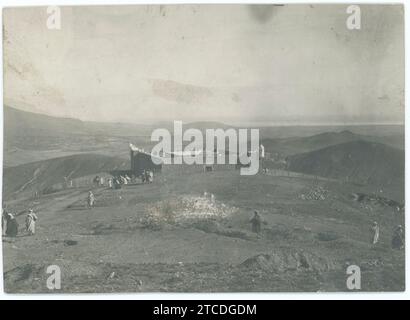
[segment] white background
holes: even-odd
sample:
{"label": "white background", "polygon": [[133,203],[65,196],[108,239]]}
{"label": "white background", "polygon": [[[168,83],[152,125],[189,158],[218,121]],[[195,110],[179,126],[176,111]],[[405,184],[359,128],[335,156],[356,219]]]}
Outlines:
{"label": "white background", "polygon": [[[196,299],[200,300],[209,299],[276,299],[280,300],[287,299],[401,299],[410,299],[409,277],[410,255],[406,245],[406,291],[401,293],[366,293],[362,292],[340,293],[224,293],[145,293],[123,294],[20,294],[4,294],[3,285],[2,244],[0,250],[0,300],[9,299],[19,299],[23,300],[28,299],[91,299],[95,300],[106,299],[139,299],[143,300],[158,299],[177,299],[175,300]],[[56,0],[41,1],[35,0],[0,0],[0,8],[21,6],[82,5],[157,4],[194,3],[253,3],[250,1],[232,1],[228,0],[218,1],[194,1],[190,0],[178,1],[161,0],[139,1],[123,1],[119,0],[104,1],[98,0],[90,1]],[[409,14],[404,1],[374,1],[360,0],[359,2],[347,1],[321,1],[309,0],[304,2],[288,0],[284,1],[269,1],[259,0],[255,3],[307,3],[312,4],[316,3],[361,4],[373,4],[404,3],[405,9],[405,46],[406,54],[405,61],[408,62],[409,42]],[[0,135],[0,186],[2,184],[3,142],[3,111],[1,108],[0,117],[0,124],[1,128]],[[405,186],[406,202],[406,209],[409,192],[408,187],[409,172],[406,169],[406,182]],[[408,144],[409,133],[406,125],[405,144],[405,150],[408,151]],[[406,91],[405,104],[407,107],[408,101],[408,87],[406,82]],[[405,62],[406,70],[406,80],[409,73],[409,65]],[[409,232],[406,223],[406,238],[409,239]],[[409,119],[409,115],[406,112],[405,121],[407,123]],[[0,80],[1,88],[3,88],[3,79],[1,75]],[[409,162],[406,154],[406,168],[409,166]],[[1,101],[3,101],[3,90],[1,90]],[[1,66],[0,74],[2,74],[3,67],[1,62]],[[1,61],[3,56],[1,43]],[[1,24],[2,26],[2,17],[0,17]]]}

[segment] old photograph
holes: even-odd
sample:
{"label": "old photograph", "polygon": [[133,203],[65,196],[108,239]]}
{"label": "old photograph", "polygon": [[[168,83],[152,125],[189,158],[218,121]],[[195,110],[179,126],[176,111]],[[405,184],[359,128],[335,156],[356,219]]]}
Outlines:
{"label": "old photograph", "polygon": [[3,115],[2,240],[4,289],[8,293],[262,292],[400,292],[405,290],[405,264],[404,37],[404,5],[338,4],[275,4],[257,5],[235,4],[128,5],[7,7],[3,9]]}

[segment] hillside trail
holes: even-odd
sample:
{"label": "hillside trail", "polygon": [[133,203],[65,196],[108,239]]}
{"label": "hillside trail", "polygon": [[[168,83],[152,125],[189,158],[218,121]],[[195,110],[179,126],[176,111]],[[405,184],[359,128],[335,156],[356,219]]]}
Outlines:
{"label": "hillside trail", "polygon": [[[69,206],[83,199],[85,204],[88,189],[77,189],[72,191],[65,194],[57,194],[53,196],[49,196],[40,198],[27,207],[33,207],[35,212],[39,213],[41,216],[41,220],[47,220],[51,218],[60,212],[64,210]],[[22,211],[17,214],[17,217],[24,215],[27,211]]]}

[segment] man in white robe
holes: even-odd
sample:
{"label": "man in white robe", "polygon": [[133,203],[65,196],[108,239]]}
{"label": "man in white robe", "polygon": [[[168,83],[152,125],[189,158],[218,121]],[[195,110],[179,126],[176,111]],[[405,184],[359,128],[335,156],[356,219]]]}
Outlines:
{"label": "man in white robe", "polygon": [[374,221],[371,229],[372,231],[372,244],[374,245],[378,243],[379,239],[380,229],[378,223],[375,221]]}
{"label": "man in white robe", "polygon": [[94,206],[95,200],[94,193],[93,195],[92,191],[89,191],[88,195],[87,202],[88,209],[90,209]]}
{"label": "man in white robe", "polygon": [[29,235],[34,235],[35,233],[35,228],[36,222],[38,219],[37,215],[34,213],[32,209],[30,209],[28,214],[26,218],[26,229]]}

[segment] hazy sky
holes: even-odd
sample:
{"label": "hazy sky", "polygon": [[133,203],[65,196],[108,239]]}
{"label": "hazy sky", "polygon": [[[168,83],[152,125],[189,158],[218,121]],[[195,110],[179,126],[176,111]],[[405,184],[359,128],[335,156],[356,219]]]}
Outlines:
{"label": "hazy sky", "polygon": [[29,8],[13,8],[4,10],[4,96],[6,105],[26,110],[87,120],[141,122],[145,120],[217,120],[229,123],[255,121],[278,123],[395,123],[404,121],[404,67],[403,10],[401,5],[361,5],[362,30],[347,30],[347,5],[296,5],[274,6],[222,5],[187,5],[159,6],[61,7],[61,30],[48,30],[46,26],[47,13],[45,7]]}

